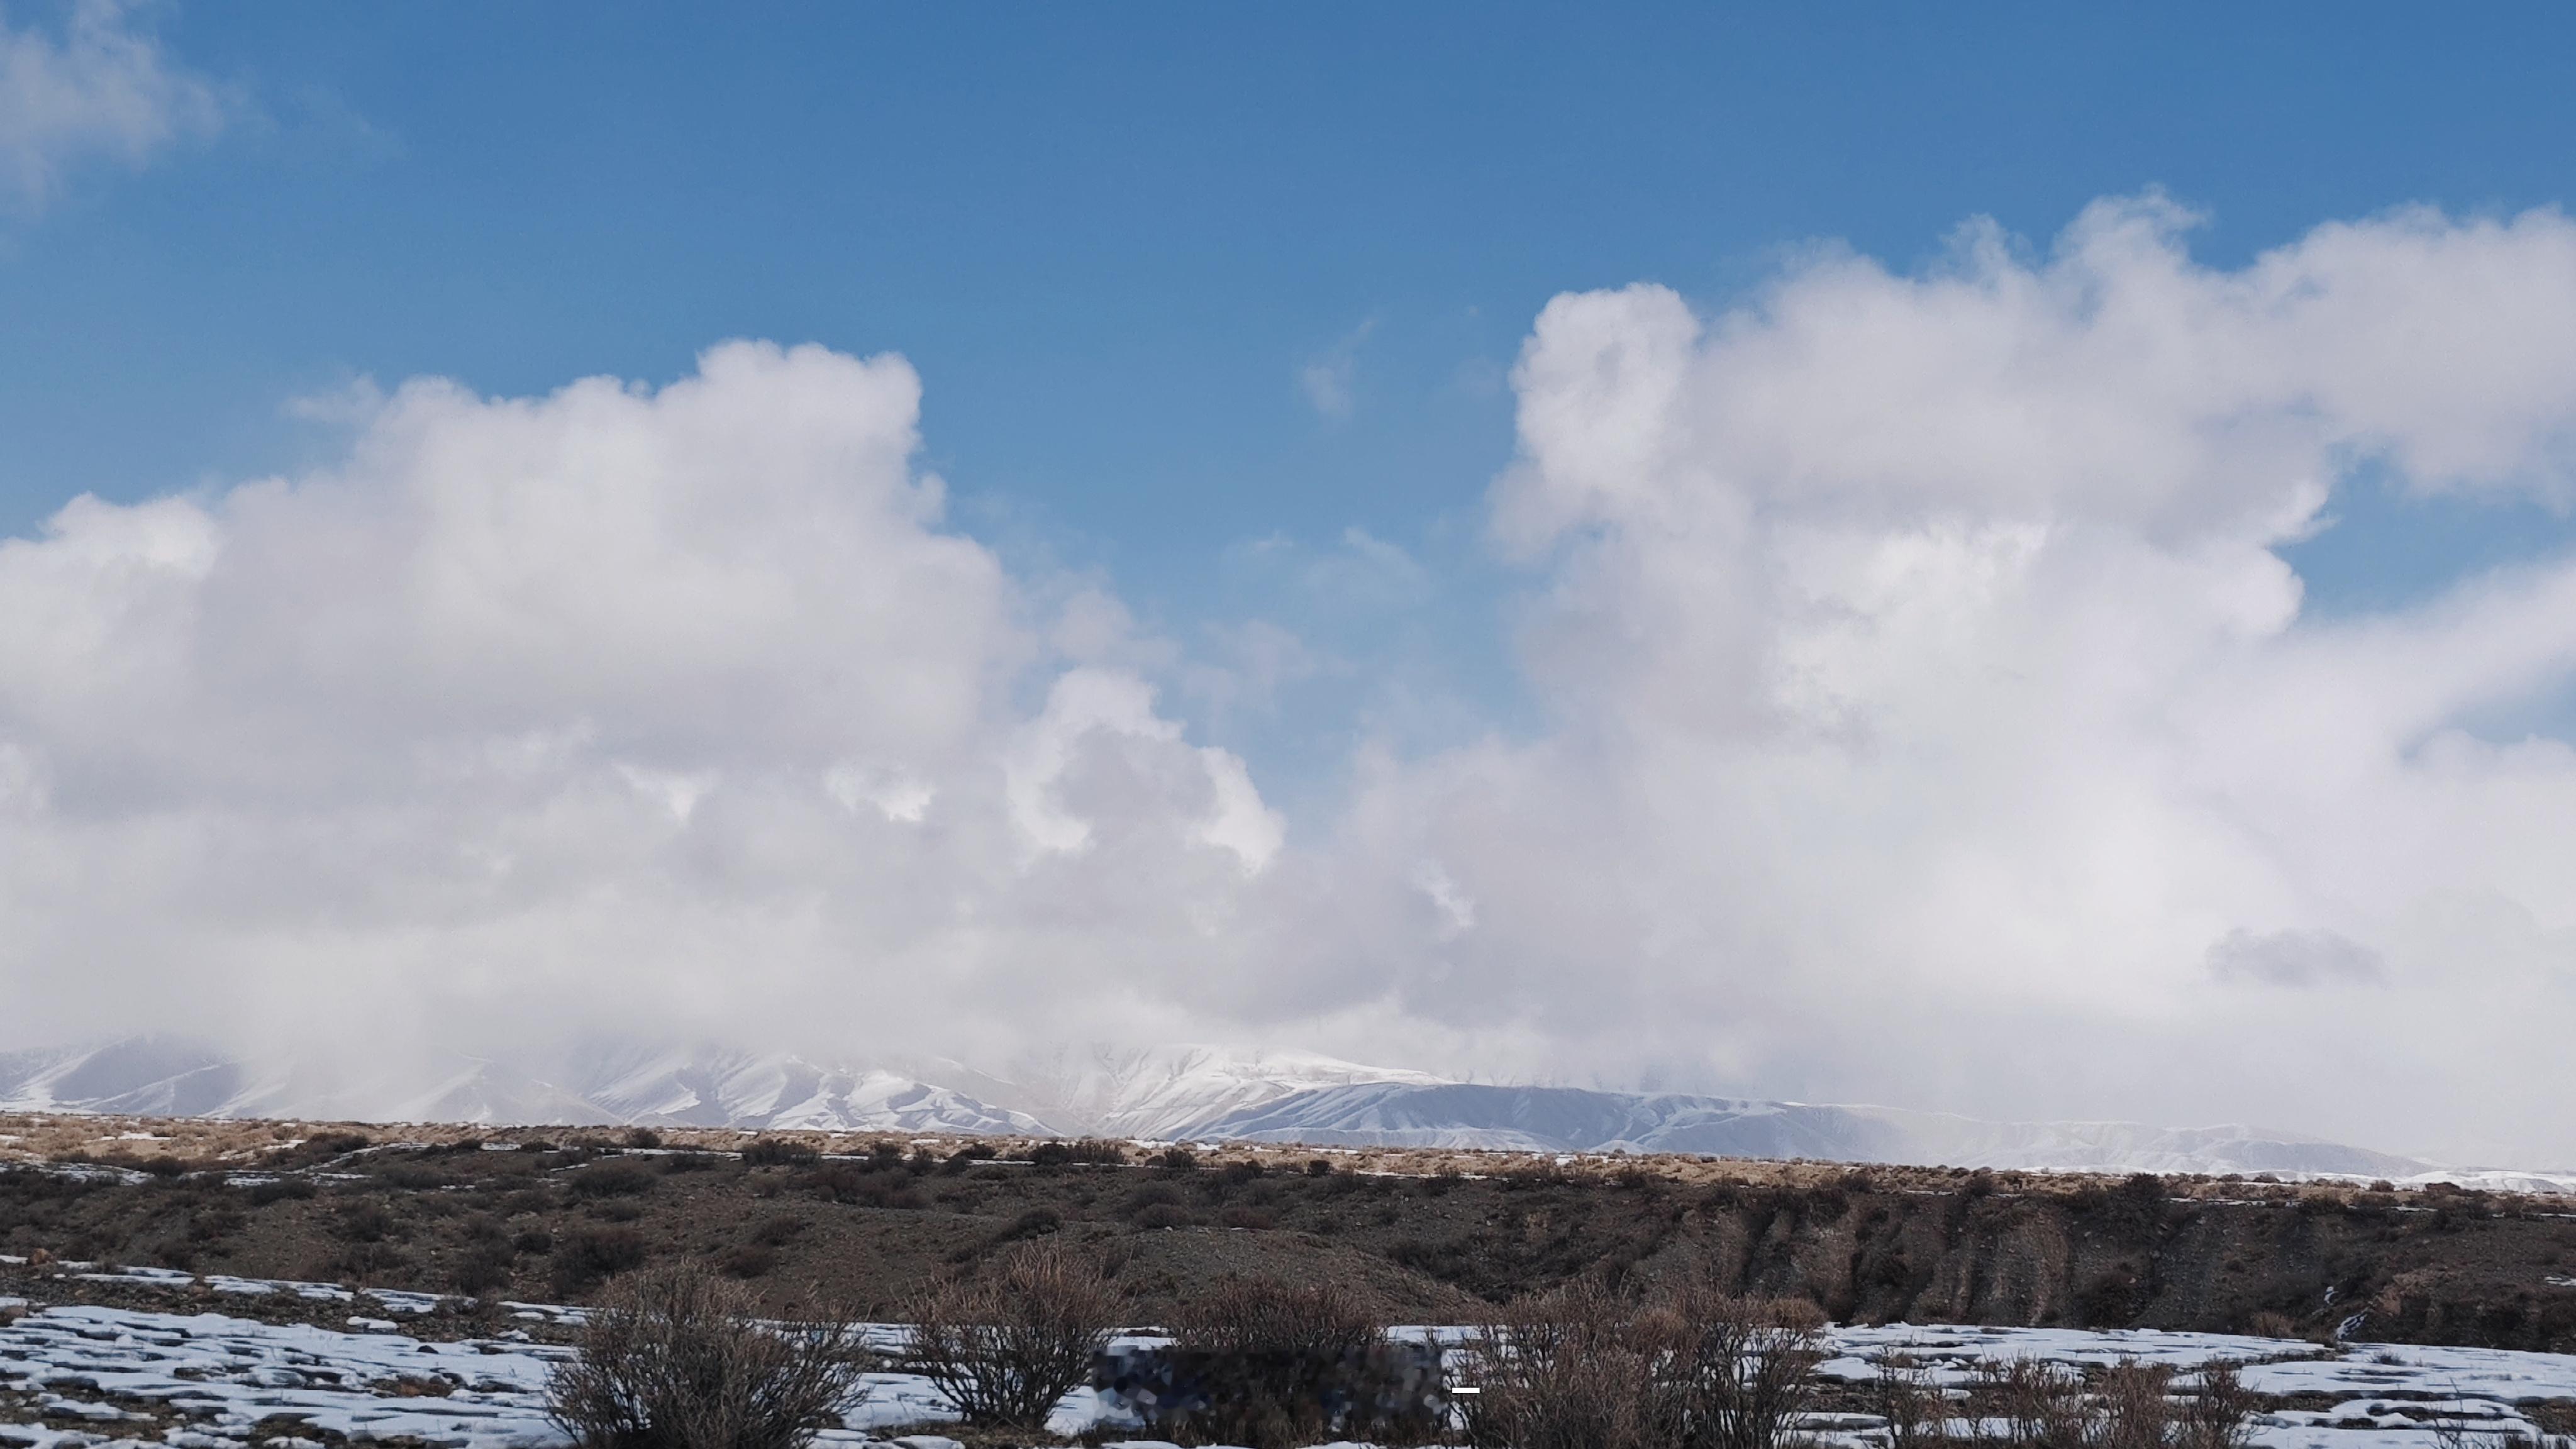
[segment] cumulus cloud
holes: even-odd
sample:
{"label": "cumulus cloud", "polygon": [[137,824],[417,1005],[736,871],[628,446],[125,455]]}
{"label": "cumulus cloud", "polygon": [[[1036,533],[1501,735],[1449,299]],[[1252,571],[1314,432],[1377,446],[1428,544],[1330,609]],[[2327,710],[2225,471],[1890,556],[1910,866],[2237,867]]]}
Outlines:
{"label": "cumulus cloud", "polygon": [[[1052,997],[1079,1023],[1110,962],[1137,950],[1173,962],[1271,864],[1283,829],[1233,755],[1189,742],[1133,674],[1064,662],[1044,641],[1058,630],[985,548],[943,529],[941,485],[910,468],[919,385],[903,362],[745,343],[710,350],[695,375],[655,391],[594,378],[540,399],[485,399],[438,380],[409,383],[381,402],[344,463],[326,473],[126,506],[76,499],[35,538],[0,544],[0,841],[11,930],[0,954],[16,1034],[54,1036],[133,1023],[134,1015],[252,1038],[490,1036],[538,1023],[802,1039],[810,1049],[864,1048],[908,1017],[1035,1019]],[[1014,690],[1053,677],[1045,707],[1027,715]]]}
{"label": "cumulus cloud", "polygon": [[[2552,212],[2462,221],[2419,210],[2324,227],[2234,270],[2193,260],[2186,213],[2150,197],[2099,203],[2042,250],[1972,225],[1942,263],[1915,273],[1828,253],[1722,310],[1648,286],[1555,299],[1515,370],[1520,456],[1491,491],[1491,538],[1531,582],[1510,616],[1541,723],[1411,755],[1363,741],[1340,799],[1291,825],[1171,701],[1204,665],[1139,631],[1105,583],[1022,579],[943,521],[941,484],[913,468],[918,383],[901,361],[730,343],[658,391],[600,379],[517,400],[422,380],[369,400],[347,459],[323,473],[123,506],[78,499],[0,558],[0,980],[26,1038],[152,1020],[307,1040],[324,1029],[455,1040],[560,1027],[694,1033],[858,1054],[881,1042],[988,1057],[1036,1038],[1244,1038],[1493,1075],[1591,1077],[1994,1113],[2265,1121],[2410,1150],[2576,1160],[2576,1133],[2542,1081],[2576,1014],[2576,749],[2475,729],[2576,677],[2576,559],[2477,577],[2403,612],[2317,617],[2282,554],[2365,465],[2428,497],[2565,499],[2576,410],[2576,226]],[[1355,533],[1352,559],[1420,584],[1404,554]]]}
{"label": "cumulus cloud", "polygon": [[[2571,1024],[2576,848],[2552,821],[2576,802],[2576,760],[2557,739],[2481,739],[2466,726],[2485,706],[2546,695],[2576,673],[2576,561],[2470,580],[2424,609],[2354,620],[2310,617],[2280,547],[2314,529],[2337,481],[2370,461],[2422,494],[2565,496],[2576,403],[2576,227],[2554,212],[2459,222],[2422,210],[2322,228],[2233,272],[2195,263],[2184,212],[2155,196],[2094,205],[2044,254],[1972,225],[1943,264],[1911,276],[1844,254],[1793,267],[1745,305],[1708,317],[1656,286],[1557,298],[1542,314],[1517,370],[1522,456],[1493,491],[1495,539],[1544,579],[1521,636],[1526,672],[1552,711],[1543,739],[1459,753],[1389,782],[1391,850],[1436,858],[1480,912],[1443,958],[1478,982],[1454,1010],[1544,1017],[1589,1057],[1692,1045],[1749,1084],[1977,1108],[2296,1118],[2376,1140],[2436,1142],[2449,1130],[2576,1149],[2522,1069],[2485,1058],[2480,1042],[2537,1042]],[[2211,996],[2219,974],[2279,981],[2377,972],[2391,989],[2328,1007]],[[2405,1063],[2338,1108],[2320,1027]]]}
{"label": "cumulus cloud", "polygon": [[75,0],[59,36],[36,28],[16,29],[0,16],[0,182],[15,190],[21,203],[39,206],[56,192],[67,169],[96,158],[138,167],[180,140],[214,133],[225,121],[225,97],[211,82],[170,61],[152,34],[134,23],[128,7],[117,0]]}

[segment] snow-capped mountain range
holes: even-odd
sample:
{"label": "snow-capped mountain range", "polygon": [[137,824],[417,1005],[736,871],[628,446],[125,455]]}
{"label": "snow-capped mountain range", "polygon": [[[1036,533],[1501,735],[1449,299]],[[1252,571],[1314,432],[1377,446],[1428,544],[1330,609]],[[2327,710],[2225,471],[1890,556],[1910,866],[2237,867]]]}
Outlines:
{"label": "snow-capped mountain range", "polygon": [[1679,1094],[1469,1083],[1305,1053],[1191,1047],[1071,1049],[994,1072],[941,1060],[858,1067],[775,1054],[621,1046],[584,1051],[546,1071],[487,1057],[454,1056],[423,1069],[354,1076],[240,1061],[192,1042],[138,1037],[101,1046],[0,1054],[0,1111],[522,1124],[690,1126],[953,1134],[1098,1135],[1143,1139],[1508,1149],[1560,1153],[1626,1151],[2006,1168],[2413,1177],[2430,1170],[2412,1159],[2241,1125],[2178,1130],[2118,1122],[2008,1123],[1876,1107],[1814,1105]]}

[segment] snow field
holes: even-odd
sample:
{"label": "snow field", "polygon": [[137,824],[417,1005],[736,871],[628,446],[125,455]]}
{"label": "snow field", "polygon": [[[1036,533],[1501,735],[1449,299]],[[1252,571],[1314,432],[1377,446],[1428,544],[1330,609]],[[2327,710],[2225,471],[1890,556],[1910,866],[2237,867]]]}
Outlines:
{"label": "snow field", "polygon": [[[2079,1330],[1900,1325],[1836,1328],[1829,1335],[1834,1355],[1819,1368],[1823,1377],[1863,1385],[1875,1377],[1880,1357],[1899,1353],[1915,1361],[1934,1385],[1951,1390],[1965,1389],[1986,1367],[2022,1357],[2078,1366],[2105,1366],[2127,1360],[2176,1368],[2178,1387],[2190,1388],[2194,1371],[2212,1362],[2235,1362],[2244,1388],[2270,1399],[2322,1394],[2336,1401],[2323,1410],[2276,1406],[2256,1416],[2252,1440],[2259,1449],[2441,1449],[2431,1421],[2446,1418],[2482,1439],[2516,1435],[2539,1441],[2548,1435],[2524,1410],[2542,1401],[2576,1401],[2576,1356],[2466,1348],[2356,1343],[2332,1350],[2302,1341],[2144,1330]],[[1821,1425],[1837,1437],[1866,1443],[1872,1425]]]}
{"label": "snow field", "polygon": [[[0,1419],[48,1420],[0,1424],[0,1446],[19,1449],[306,1449],[326,1441],[410,1440],[444,1449],[561,1449],[565,1439],[544,1413],[546,1376],[571,1350],[527,1341],[523,1333],[440,1343],[400,1333],[391,1320],[352,1316],[355,1332],[227,1317],[73,1305],[42,1309],[0,1326]],[[1984,1367],[2024,1356],[2086,1367],[2130,1359],[2190,1372],[2217,1360],[2237,1362],[2246,1387],[2266,1396],[2324,1396],[2325,1408],[2276,1407],[2257,1418],[2253,1439],[2260,1449],[2443,1449],[2430,1419],[2449,1418],[2479,1435],[2543,1436],[2529,1409],[2546,1400],[2576,1401],[2576,1356],[2358,1343],[2335,1351],[2300,1342],[2223,1335],[1895,1326],[1832,1329],[1822,1376],[1852,1385],[1870,1382],[1883,1355],[1904,1353],[1943,1389],[1964,1389]],[[888,1430],[954,1419],[952,1408],[925,1379],[898,1373],[869,1374],[842,1427],[822,1435],[823,1449],[861,1449],[890,1443],[938,1449],[937,1436],[879,1439]],[[1060,1433],[1121,1426],[1087,1390],[1060,1403],[1048,1427]],[[1878,1422],[1863,1414],[1816,1415],[1809,1426],[1828,1442],[1857,1447],[1878,1439]],[[868,1325],[866,1336],[880,1350],[901,1347],[902,1325]],[[1464,1329],[1410,1329],[1404,1336],[1456,1343]],[[234,1293],[318,1287],[243,1281]],[[562,1310],[526,1304],[522,1314],[570,1319]]]}

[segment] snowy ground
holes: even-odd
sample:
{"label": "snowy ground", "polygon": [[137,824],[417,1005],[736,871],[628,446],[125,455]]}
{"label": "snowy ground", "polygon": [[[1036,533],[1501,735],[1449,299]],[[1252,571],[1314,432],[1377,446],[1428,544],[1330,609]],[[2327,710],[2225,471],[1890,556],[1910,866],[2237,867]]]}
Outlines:
{"label": "snowy ground", "polygon": [[[544,1416],[543,1383],[568,1350],[531,1341],[523,1329],[484,1339],[430,1341],[400,1332],[395,1317],[428,1311],[421,1295],[370,1295],[344,1329],[263,1323],[217,1313],[178,1314],[95,1306],[47,1307],[0,1326],[0,1445],[37,1449],[303,1449],[333,1441],[403,1440],[450,1449],[559,1449],[564,1437]],[[2261,1449],[2438,1449],[2437,1419],[2464,1424],[2473,1434],[2543,1436],[2533,1410],[2550,1400],[2576,1407],[2576,1356],[2362,1344],[2331,1352],[2305,1343],[2218,1335],[1897,1326],[1835,1330],[1826,1377],[1866,1383],[1884,1353],[1905,1352],[1945,1386],[1964,1385],[1983,1364],[2022,1356],[2089,1365],[2136,1359],[2191,1370],[2218,1359],[2239,1362],[2247,1388],[2286,1400],[2257,1421]],[[932,1449],[938,1438],[878,1439],[877,1435],[952,1417],[936,1391],[916,1376],[873,1373],[824,1449],[854,1449],[885,1442]],[[348,1294],[330,1285],[224,1280],[208,1286],[241,1297],[290,1292],[309,1299]],[[1085,1392],[1060,1405],[1053,1428],[1114,1427]],[[1834,1415],[1812,1426],[1844,1444],[1867,1443],[1875,1424],[1861,1415]],[[523,1319],[562,1321],[574,1313],[541,1305],[513,1305]],[[902,1330],[879,1325],[870,1336],[891,1348]],[[0,1319],[25,1308],[0,1298]]]}
{"label": "snowy ground", "polygon": [[2464,1348],[2355,1343],[2331,1351],[2302,1341],[2136,1330],[2100,1331],[1892,1326],[1834,1329],[1832,1339],[1840,1354],[1822,1366],[1824,1376],[1861,1384],[1875,1377],[1879,1357],[1896,1352],[1915,1360],[1944,1388],[1964,1387],[1986,1365],[2023,1356],[2076,1365],[2107,1365],[2124,1360],[2169,1365],[2188,1373],[2217,1360],[2237,1363],[2244,1387],[2262,1396],[2324,1406],[2275,1405],[2257,1419],[2253,1441],[2263,1449],[2437,1449],[2436,1423],[2446,1422],[2478,1441],[2517,1436],[2539,1441],[2549,1436],[2530,1411],[2548,1401],[2576,1407],[2576,1356]]}

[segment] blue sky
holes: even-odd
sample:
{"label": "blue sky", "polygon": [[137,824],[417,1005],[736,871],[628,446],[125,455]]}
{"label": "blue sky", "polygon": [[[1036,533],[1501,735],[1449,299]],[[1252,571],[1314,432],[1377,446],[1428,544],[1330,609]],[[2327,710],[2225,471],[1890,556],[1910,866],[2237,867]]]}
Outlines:
{"label": "blue sky", "polygon": [[[0,43],[59,92],[0,109],[0,532],[0,653],[0,977],[23,1033],[75,1036],[142,999],[176,1020],[325,1038],[330,1020],[562,1021],[850,1034],[901,1012],[993,1039],[1249,1040],[1490,1075],[1625,1080],[2012,1115],[2261,1120],[2403,1147],[2576,1161],[2576,1130],[2534,1085],[2576,1014],[2576,527],[2576,97],[2563,78],[2576,12],[2536,6],[1020,6],[16,3]],[[950,507],[925,531],[898,459],[909,386],[884,353],[919,373],[923,454]],[[346,487],[285,494],[232,485],[321,471]],[[2387,1058],[2356,1096],[2338,1042]],[[469,391],[363,398],[429,376]]]}
{"label": "blue sky", "polygon": [[[2443,15],[2400,6],[1578,7],[1555,6],[959,8],[273,5],[147,9],[176,59],[226,85],[249,120],[138,173],[99,167],[0,235],[0,525],[21,533],[78,490],[120,499],[298,466],[336,446],[284,405],[355,379],[447,374],[487,394],[537,393],[592,372],[668,381],[714,340],[745,335],[907,355],[925,376],[928,453],[979,536],[1106,574],[1146,618],[1184,639],[1210,622],[1284,612],[1349,653],[1416,640],[1415,671],[1497,707],[1511,690],[1478,507],[1512,446],[1507,370],[1536,310],[1556,292],[1650,279],[1719,306],[1818,240],[1911,265],[1973,214],[2044,241],[2094,197],[2159,186],[2209,216],[2195,254],[2231,266],[2318,223],[2422,200],[2473,213],[2556,203],[2576,189],[2576,101],[2554,68],[2576,19],[2542,6]],[[2299,561],[2324,607],[2396,598],[2565,532],[2543,508],[2382,506],[2358,497]],[[1353,527],[1407,550],[1439,577],[1395,618],[1301,595],[1245,552],[1262,539],[1328,552]],[[1323,685],[1315,713],[1246,742],[1311,764],[1337,755],[1352,697]],[[1300,379],[1333,368],[1348,411],[1326,415]]]}

